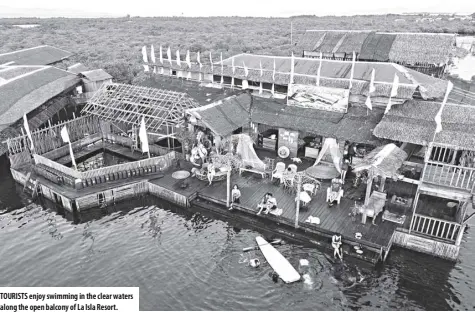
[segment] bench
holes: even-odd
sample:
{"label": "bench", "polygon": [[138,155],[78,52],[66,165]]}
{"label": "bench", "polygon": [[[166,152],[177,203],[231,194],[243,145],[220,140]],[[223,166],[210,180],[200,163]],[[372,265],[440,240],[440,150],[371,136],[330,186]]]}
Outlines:
{"label": "bench", "polygon": [[239,168],[239,174],[241,175],[243,171],[248,172],[259,174],[260,174],[262,178],[265,178],[268,173],[268,172],[259,169],[251,168]]}

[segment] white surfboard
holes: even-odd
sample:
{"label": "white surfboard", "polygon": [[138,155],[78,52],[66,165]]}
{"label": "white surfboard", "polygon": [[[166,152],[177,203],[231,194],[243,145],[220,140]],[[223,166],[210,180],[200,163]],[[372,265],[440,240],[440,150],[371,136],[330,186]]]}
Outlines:
{"label": "white surfboard", "polygon": [[279,276],[285,283],[291,283],[300,280],[300,275],[295,269],[282,254],[278,251],[269,243],[264,239],[261,236],[256,237],[256,241],[261,251],[269,264]]}

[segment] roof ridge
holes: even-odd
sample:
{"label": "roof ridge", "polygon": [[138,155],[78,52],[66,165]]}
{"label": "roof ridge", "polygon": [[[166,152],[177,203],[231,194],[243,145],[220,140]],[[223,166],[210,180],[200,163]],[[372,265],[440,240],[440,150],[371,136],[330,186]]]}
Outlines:
{"label": "roof ridge", "polygon": [[39,46],[28,48],[17,50],[10,52],[8,52],[0,54],[0,56],[8,55],[20,52],[36,49],[43,47],[45,47],[48,45],[41,45]]}

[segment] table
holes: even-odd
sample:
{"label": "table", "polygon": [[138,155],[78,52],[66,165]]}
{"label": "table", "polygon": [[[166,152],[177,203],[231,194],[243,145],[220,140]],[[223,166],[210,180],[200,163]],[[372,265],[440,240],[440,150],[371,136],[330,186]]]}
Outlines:
{"label": "table", "polygon": [[306,191],[302,191],[301,193],[300,191],[298,198],[297,196],[295,200],[299,199],[305,204],[303,205],[307,205],[311,200],[311,198],[310,196]]}
{"label": "table", "polygon": [[181,171],[177,171],[172,174],[172,177],[175,179],[180,180],[188,178],[190,176],[190,172],[189,171],[185,171],[183,170]]}
{"label": "table", "polygon": [[307,183],[305,184],[303,184],[302,188],[304,189],[302,190],[309,192],[309,193],[314,195],[316,192],[317,187],[316,186],[315,184]]}

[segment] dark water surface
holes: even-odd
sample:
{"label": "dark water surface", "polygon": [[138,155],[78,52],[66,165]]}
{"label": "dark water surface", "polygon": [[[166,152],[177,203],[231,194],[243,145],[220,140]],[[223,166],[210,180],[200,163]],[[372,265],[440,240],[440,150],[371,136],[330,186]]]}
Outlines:
{"label": "dark water surface", "polygon": [[[388,309],[397,310],[427,309],[432,310],[475,310],[475,241],[472,228],[465,237],[459,263],[453,263],[401,249],[394,249],[384,266],[375,268],[351,259],[345,259],[346,267],[333,265],[327,256],[314,248],[288,243],[277,248],[297,268],[301,259],[307,259],[310,264],[308,281],[291,284],[274,283],[269,275],[272,271],[259,252],[243,253],[241,248],[252,246],[256,235],[270,236],[248,229],[243,225],[223,221],[192,211],[187,212],[153,198],[143,198],[110,208],[108,212],[97,210],[82,217],[88,221],[77,225],[53,209],[30,202],[19,186],[15,185],[6,167],[4,159],[0,157],[0,286],[135,286],[140,287],[140,310],[353,310],[357,309],[374,310]],[[260,258],[262,265],[256,269],[246,263],[250,257]],[[352,283],[361,276],[365,276],[361,283]]]}

